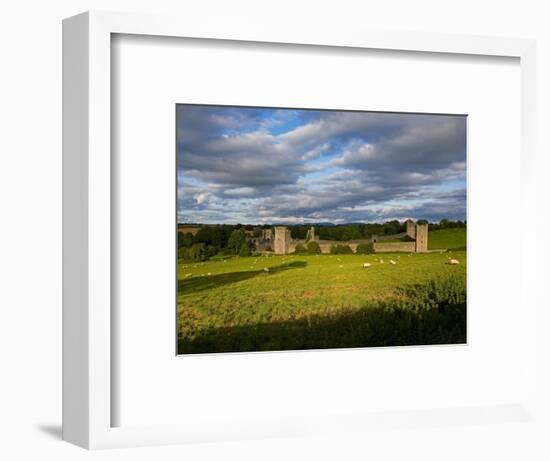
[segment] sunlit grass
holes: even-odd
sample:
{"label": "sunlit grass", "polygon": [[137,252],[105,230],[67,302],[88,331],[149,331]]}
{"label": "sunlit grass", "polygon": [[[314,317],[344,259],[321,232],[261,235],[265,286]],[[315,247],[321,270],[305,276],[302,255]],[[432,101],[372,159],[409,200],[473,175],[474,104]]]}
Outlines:
{"label": "sunlit grass", "polygon": [[[342,327],[340,320],[370,307],[397,305],[416,295],[405,288],[427,284],[433,279],[449,278],[461,281],[465,288],[466,272],[466,252],[454,250],[451,255],[444,253],[414,254],[338,255],[300,255],[247,257],[197,263],[179,263],[178,328],[181,352],[201,352],[230,350],[268,350],[289,348],[280,338],[283,330],[291,330],[298,325],[309,325],[313,322],[324,325],[329,321]],[[242,336],[250,339],[241,345],[227,344],[222,338],[243,329],[248,329]],[[320,344],[312,344],[308,347],[341,347],[328,337]],[[455,266],[447,264],[450,255],[462,263]],[[305,347],[298,339],[289,346]],[[190,351],[190,345],[198,342],[203,345]],[[373,265],[368,269],[362,268],[365,261]],[[254,331],[265,339],[258,341]],[[200,342],[201,338],[211,338],[204,344]],[[277,332],[268,325],[279,325]],[[296,335],[305,333],[298,328]],[[341,331],[344,336],[349,332]]]}

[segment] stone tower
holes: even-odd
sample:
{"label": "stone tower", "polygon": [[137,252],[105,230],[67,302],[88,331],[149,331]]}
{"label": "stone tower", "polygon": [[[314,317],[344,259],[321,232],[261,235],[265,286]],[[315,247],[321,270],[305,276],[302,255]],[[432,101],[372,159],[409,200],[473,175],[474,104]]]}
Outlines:
{"label": "stone tower", "polygon": [[290,243],[291,238],[290,235],[290,231],[284,226],[275,226],[274,254],[285,254],[289,253]]}
{"label": "stone tower", "polygon": [[417,238],[416,237],[416,229],[415,224],[412,220],[408,219],[406,222],[406,232],[409,237],[413,239]]}
{"label": "stone tower", "polygon": [[308,231],[307,230],[306,242],[319,240],[318,236],[315,235],[315,229],[312,225]]}
{"label": "stone tower", "polygon": [[415,251],[418,253],[427,252],[428,248],[428,224],[416,224],[416,247]]}

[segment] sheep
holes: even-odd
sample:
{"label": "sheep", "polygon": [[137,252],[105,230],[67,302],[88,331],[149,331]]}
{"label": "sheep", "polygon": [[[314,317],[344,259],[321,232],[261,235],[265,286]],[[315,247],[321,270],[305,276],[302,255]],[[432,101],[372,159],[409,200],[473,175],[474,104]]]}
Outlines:
{"label": "sheep", "polygon": [[363,268],[367,268],[371,267],[371,264],[369,263],[363,263]]}
{"label": "sheep", "polygon": [[343,268],[343,265],[339,265],[339,268]]}
{"label": "sheep", "polygon": [[185,276],[186,278],[191,277],[192,277],[192,273],[187,273]]}
{"label": "sheep", "polygon": [[396,263],[394,260],[390,259],[389,263],[390,261],[390,264],[395,265]]}
{"label": "sheep", "polygon": [[264,268],[263,271],[267,273],[271,272],[270,271],[269,268]]}
{"label": "sheep", "polygon": [[454,259],[450,259],[449,262],[450,265],[457,265],[461,263],[458,260]]}
{"label": "sheep", "polygon": [[209,271],[207,274],[207,276],[211,276],[212,275]]}
{"label": "sheep", "polygon": [[380,263],[384,263],[383,259],[380,259],[379,261]]}

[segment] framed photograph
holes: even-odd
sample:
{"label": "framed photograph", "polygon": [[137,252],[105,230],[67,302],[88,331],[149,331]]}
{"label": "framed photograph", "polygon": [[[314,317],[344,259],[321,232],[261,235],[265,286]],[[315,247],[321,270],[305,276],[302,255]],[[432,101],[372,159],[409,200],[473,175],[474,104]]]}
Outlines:
{"label": "framed photograph", "polygon": [[466,344],[466,225],[466,115],[454,115],[180,104],[176,108],[177,142],[178,328],[178,354],[293,350],[447,344]]}
{"label": "framed photograph", "polygon": [[530,222],[536,214],[534,134],[534,44],[530,40],[370,31],[310,33],[277,29],[216,31],[190,21],[136,15],[92,12],[65,19],[63,26],[63,364],[63,437],[87,449],[369,430],[383,420],[387,428],[517,421],[535,417],[536,241]]}

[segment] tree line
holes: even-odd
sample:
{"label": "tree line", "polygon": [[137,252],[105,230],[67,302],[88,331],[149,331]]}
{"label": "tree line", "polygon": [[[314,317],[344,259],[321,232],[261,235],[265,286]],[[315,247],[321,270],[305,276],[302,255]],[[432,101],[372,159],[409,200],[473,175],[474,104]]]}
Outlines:
{"label": "tree line", "polygon": [[[186,260],[203,261],[217,255],[222,256],[231,256],[235,255],[250,256],[256,249],[253,239],[261,236],[262,230],[272,228],[272,224],[259,226],[219,224],[221,225],[202,225],[195,234],[178,232],[178,257]],[[352,240],[369,239],[374,235],[382,236],[398,234],[406,231],[406,223],[394,220],[383,223],[357,223],[338,225],[313,225],[315,233],[322,240],[329,240],[340,242]],[[466,227],[466,221],[455,221],[444,219],[437,223],[429,223],[431,230]],[[307,233],[312,225],[287,225],[293,239],[306,239]],[[317,249],[310,241],[307,245],[297,246],[297,252],[318,253]],[[427,223],[427,221],[419,220],[418,224]],[[348,251],[343,249],[335,249],[335,251]]]}

